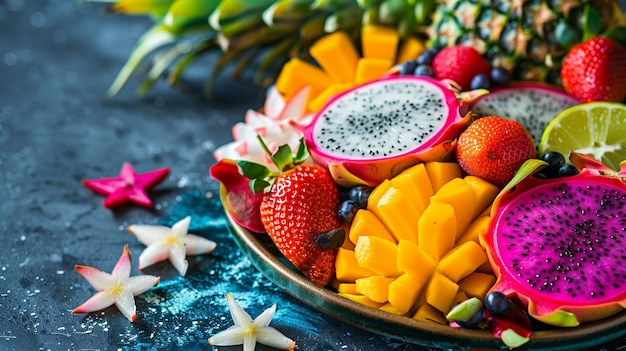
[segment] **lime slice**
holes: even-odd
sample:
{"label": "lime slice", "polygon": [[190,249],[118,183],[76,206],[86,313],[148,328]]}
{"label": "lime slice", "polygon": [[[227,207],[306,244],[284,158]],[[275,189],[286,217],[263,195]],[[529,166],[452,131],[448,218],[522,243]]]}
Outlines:
{"label": "lime slice", "polygon": [[626,159],[626,105],[620,103],[600,102],[593,102],[574,106],[563,111],[550,122],[543,133],[539,147],[540,154],[549,151],[556,151],[561,153],[567,158],[571,151],[576,151],[593,157],[614,170],[619,170],[619,163]]}

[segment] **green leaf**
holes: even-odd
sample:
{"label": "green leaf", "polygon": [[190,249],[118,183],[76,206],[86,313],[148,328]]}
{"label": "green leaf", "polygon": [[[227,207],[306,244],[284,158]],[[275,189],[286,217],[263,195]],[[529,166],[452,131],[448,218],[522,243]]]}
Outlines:
{"label": "green leaf", "polygon": [[263,179],[251,179],[250,183],[250,187],[251,191],[255,194],[258,194],[262,191],[266,191],[264,190],[267,189],[271,186],[271,183]]}
{"label": "green leaf", "polygon": [[241,169],[244,176],[250,179],[262,179],[269,176],[271,173],[269,169],[265,166],[257,163],[244,160],[237,160],[236,163]]}
{"label": "green leaf", "polygon": [[586,41],[591,38],[598,36],[602,32],[603,26],[602,19],[598,9],[588,3],[585,7],[583,16],[582,21],[583,34],[582,41]]}
{"label": "green leaf", "polygon": [[163,20],[164,23],[172,28],[180,28],[195,23],[206,23],[208,17],[217,7],[221,0],[176,0],[172,5]]}
{"label": "green leaf", "polygon": [[299,145],[294,161],[294,163],[298,164],[302,163],[307,159],[308,159],[310,155],[307,148],[303,138],[301,138],[300,141]]}
{"label": "green leaf", "polygon": [[276,165],[279,170],[282,171],[291,168],[293,168],[294,164],[293,156],[291,148],[288,144],[280,145],[275,153],[271,157],[273,161]]}
{"label": "green leaf", "polygon": [[565,48],[569,48],[581,41],[582,34],[575,28],[562,19],[557,24],[555,30],[556,39],[559,44]]}
{"label": "green leaf", "polygon": [[622,26],[618,26],[620,27],[614,27],[604,33],[604,37],[605,36],[619,43],[623,46],[626,47],[626,27]]}

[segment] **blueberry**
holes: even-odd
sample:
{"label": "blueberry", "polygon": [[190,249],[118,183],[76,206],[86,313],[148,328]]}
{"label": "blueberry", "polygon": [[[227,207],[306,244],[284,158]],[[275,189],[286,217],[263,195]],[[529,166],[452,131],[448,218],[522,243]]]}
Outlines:
{"label": "blueberry", "polygon": [[357,186],[350,189],[349,195],[348,195],[350,200],[354,201],[359,208],[366,208],[368,199],[373,189],[372,187],[362,186]]}
{"label": "blueberry", "polygon": [[508,85],[510,83],[511,79],[511,73],[507,70],[501,67],[495,67],[491,69],[490,76],[493,85],[500,86]]}
{"label": "blueberry", "polygon": [[417,59],[417,64],[420,65],[432,65],[433,61],[439,50],[438,49],[433,47],[426,50],[419,55]]}
{"label": "blueberry", "polygon": [[561,153],[553,151],[548,151],[541,156],[541,160],[542,160],[548,163],[548,166],[541,171],[546,175],[547,178],[553,178],[557,176],[559,170],[566,162],[564,157]]}
{"label": "blueberry", "polygon": [[497,291],[493,291],[488,294],[485,298],[485,306],[489,312],[495,316],[502,316],[508,311],[510,302],[506,295],[502,293]]}
{"label": "blueberry", "polygon": [[359,209],[359,207],[355,201],[351,200],[346,200],[342,202],[338,211],[338,216],[341,221],[348,223],[352,222],[356,213]]}
{"label": "blueberry", "polygon": [[565,177],[577,175],[579,173],[581,173],[579,171],[574,165],[570,164],[566,164],[558,169],[557,176],[558,177]]}
{"label": "blueberry", "polygon": [[414,73],[416,66],[417,68],[417,64],[416,60],[408,60],[401,65],[399,72],[400,75],[411,75]]}
{"label": "blueberry", "polygon": [[470,90],[483,89],[489,89],[491,86],[491,82],[489,77],[485,74],[478,74],[472,78],[470,85]]}
{"label": "blueberry", "polygon": [[472,329],[477,329],[484,318],[484,309],[480,308],[466,321],[456,321],[457,324],[463,328]]}
{"label": "blueberry", "polygon": [[421,64],[420,66],[419,64],[415,70],[414,74],[418,76],[423,76],[434,77],[434,72],[432,66],[425,64]]}

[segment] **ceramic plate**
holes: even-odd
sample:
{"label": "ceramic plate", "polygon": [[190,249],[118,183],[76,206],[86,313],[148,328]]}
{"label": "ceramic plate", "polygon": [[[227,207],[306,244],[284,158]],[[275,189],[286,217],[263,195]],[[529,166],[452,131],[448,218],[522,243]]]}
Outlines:
{"label": "ceramic plate", "polygon": [[[257,268],[274,283],[302,302],[326,314],[355,326],[372,332],[419,345],[458,350],[489,350],[508,349],[498,340],[485,331],[452,328],[432,323],[421,322],[407,317],[398,316],[359,304],[339,296],[332,290],[316,286],[295,270],[279,252],[268,236],[253,233],[237,225],[227,213],[235,240],[246,255]],[[574,328],[562,328],[532,332],[531,341],[521,349],[530,350],[571,350],[587,348],[605,343],[626,334],[626,311],[605,319]]]}

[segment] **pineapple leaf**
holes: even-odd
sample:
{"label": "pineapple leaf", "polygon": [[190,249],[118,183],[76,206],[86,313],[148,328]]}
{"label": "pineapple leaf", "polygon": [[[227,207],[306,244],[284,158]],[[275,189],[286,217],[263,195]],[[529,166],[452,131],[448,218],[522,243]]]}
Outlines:
{"label": "pineapple leaf", "polygon": [[175,0],[101,0],[87,0],[94,2],[114,2],[108,10],[112,11],[114,13],[120,13],[130,15],[148,15],[155,19],[160,19],[165,15],[174,1]]}
{"label": "pineapple leaf", "polygon": [[193,23],[205,23],[208,17],[217,7],[220,1],[216,0],[209,1],[205,0],[176,0],[172,5],[162,21],[169,26],[174,28],[187,26]]}

